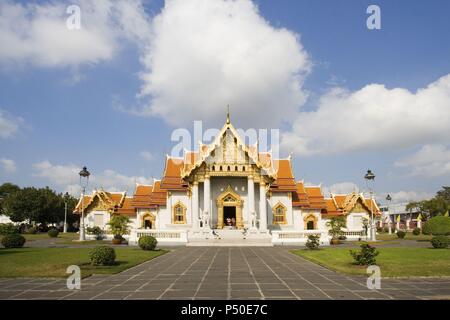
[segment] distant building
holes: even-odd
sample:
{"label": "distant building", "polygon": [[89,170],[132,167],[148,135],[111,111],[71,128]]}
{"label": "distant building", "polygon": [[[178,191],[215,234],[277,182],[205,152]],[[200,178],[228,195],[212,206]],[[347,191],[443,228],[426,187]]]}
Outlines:
{"label": "distant building", "polygon": [[418,226],[421,227],[421,221],[420,223],[421,218],[419,216],[421,212],[414,210],[409,211],[405,209],[408,203],[399,203],[395,204],[388,205],[380,206],[380,210],[382,214],[382,219],[384,226],[390,221],[393,226],[399,225],[400,229],[413,229]]}

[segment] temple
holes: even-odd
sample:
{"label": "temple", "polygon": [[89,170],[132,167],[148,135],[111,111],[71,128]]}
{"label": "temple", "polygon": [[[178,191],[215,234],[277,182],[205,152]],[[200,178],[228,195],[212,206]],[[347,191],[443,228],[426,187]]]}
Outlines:
{"label": "temple", "polygon": [[111,215],[126,215],[130,217],[130,233],[128,237],[129,243],[136,243],[140,236],[151,233],[162,244],[190,245],[277,245],[304,244],[309,234],[318,234],[322,244],[329,244],[327,221],[333,216],[344,216],[348,224],[344,235],[350,240],[358,240],[365,236],[364,223],[370,219],[372,211],[377,218],[381,214],[376,202],[357,192],[342,195],[332,194],[325,198],[320,186],[306,186],[303,181],[296,181],[292,169],[291,157],[275,160],[270,152],[259,152],[258,145],[246,145],[232,124],[228,114],[226,122],[211,144],[200,144],[198,152],[186,151],[183,157],[178,158],[167,156],[164,170],[161,180],[155,180],[152,185],[136,185],[133,196],[127,196],[126,192],[119,193],[96,190],[80,199],[74,212],[80,214],[84,209],[85,225],[91,227],[97,226],[105,230]]}

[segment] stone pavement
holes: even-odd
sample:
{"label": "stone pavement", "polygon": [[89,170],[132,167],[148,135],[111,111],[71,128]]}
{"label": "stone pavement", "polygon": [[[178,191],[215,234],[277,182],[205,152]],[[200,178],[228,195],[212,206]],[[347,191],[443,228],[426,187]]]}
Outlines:
{"label": "stone pavement", "polygon": [[289,252],[287,248],[223,247],[191,247],[189,248],[178,248],[169,253],[115,275],[95,275],[82,280],[82,290],[67,290],[64,279],[0,279],[0,299],[390,299],[450,299],[450,278],[383,279],[381,283],[382,290],[367,290],[365,277],[341,275],[310,262]]}

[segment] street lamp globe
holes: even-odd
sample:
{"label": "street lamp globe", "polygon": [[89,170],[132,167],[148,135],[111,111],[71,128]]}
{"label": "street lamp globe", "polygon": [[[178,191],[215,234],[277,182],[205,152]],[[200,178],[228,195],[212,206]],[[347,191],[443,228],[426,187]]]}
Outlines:
{"label": "street lamp globe", "polygon": [[390,195],[389,194],[386,196],[386,200],[390,202],[392,199]]}
{"label": "street lamp globe", "polygon": [[90,173],[85,166],[84,166],[80,172],[79,171],[80,180],[80,184],[82,188],[86,188],[88,184]]}

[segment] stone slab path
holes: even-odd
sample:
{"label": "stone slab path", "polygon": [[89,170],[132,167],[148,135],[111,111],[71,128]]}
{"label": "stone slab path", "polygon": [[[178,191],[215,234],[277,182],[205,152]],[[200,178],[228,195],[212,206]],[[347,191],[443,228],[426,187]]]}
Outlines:
{"label": "stone slab path", "polygon": [[186,247],[175,249],[169,253],[115,275],[95,275],[82,280],[81,290],[67,290],[64,279],[0,279],[0,299],[209,299],[385,299],[450,299],[450,278],[382,279],[381,290],[369,290],[366,286],[366,277],[342,275],[310,262],[291,253],[285,248],[225,247]]}

